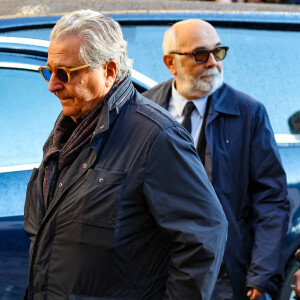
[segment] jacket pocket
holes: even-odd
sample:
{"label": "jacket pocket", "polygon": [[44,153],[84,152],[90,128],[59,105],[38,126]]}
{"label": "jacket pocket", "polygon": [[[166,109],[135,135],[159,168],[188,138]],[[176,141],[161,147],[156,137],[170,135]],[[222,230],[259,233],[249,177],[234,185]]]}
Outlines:
{"label": "jacket pocket", "polygon": [[85,176],[82,187],[78,191],[77,198],[73,214],[73,221],[86,224],[110,228],[115,228],[115,218],[116,206],[120,199],[122,193],[124,182],[126,177],[126,173],[122,171],[111,170],[102,168],[90,169]]}

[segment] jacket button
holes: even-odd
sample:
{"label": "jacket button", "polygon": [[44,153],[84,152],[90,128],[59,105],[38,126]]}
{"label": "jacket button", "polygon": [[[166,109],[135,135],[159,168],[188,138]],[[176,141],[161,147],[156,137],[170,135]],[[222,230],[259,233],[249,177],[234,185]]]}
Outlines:
{"label": "jacket button", "polygon": [[103,178],[99,178],[99,182],[102,183],[104,179]]}
{"label": "jacket button", "polygon": [[85,162],[82,166],[84,169],[87,168],[87,164]]}
{"label": "jacket button", "polygon": [[63,185],[62,183],[59,183],[59,184],[60,189]]}

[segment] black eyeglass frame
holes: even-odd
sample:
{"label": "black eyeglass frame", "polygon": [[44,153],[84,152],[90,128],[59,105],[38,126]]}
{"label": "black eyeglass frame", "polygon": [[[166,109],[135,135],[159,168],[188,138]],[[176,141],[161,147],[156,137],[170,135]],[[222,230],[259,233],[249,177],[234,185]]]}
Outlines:
{"label": "black eyeglass frame", "polygon": [[[207,62],[209,58],[210,54],[211,53],[212,53],[216,61],[219,61],[224,60],[227,54],[227,52],[229,49],[229,47],[227,46],[220,46],[211,50],[203,49],[198,49],[192,52],[180,52],[172,51],[168,54],[185,55],[194,56],[195,61],[199,64],[203,64]],[[208,54],[206,60],[204,61],[200,61],[196,59],[196,55],[200,52],[206,53]],[[225,50],[225,54],[223,58],[219,59],[216,58],[215,51],[220,49]]]}

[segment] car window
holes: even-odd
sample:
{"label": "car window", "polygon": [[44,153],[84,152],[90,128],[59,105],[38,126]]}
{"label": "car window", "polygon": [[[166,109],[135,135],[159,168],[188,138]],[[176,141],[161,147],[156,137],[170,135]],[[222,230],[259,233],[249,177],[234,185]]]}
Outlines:
{"label": "car window", "polygon": [[[265,104],[268,112],[273,129],[276,134],[290,134],[288,123],[288,118],[300,108],[300,86],[298,81],[300,65],[300,53],[297,48],[300,38],[300,31],[272,30],[229,28],[216,27],[223,44],[230,47],[227,57],[223,62],[224,68],[224,80],[234,87],[250,95],[259,101]],[[165,25],[122,25],[124,37],[128,42],[128,52],[130,57],[134,59],[134,69],[159,83],[172,77],[164,64],[162,58],[162,43],[164,32],[170,27]],[[27,30],[16,31],[0,34],[6,36],[15,36],[44,39],[49,40],[50,28]]]}
{"label": "car window", "polygon": [[[226,28],[217,28],[222,44],[230,47],[227,57],[223,62],[224,70],[224,80],[234,87],[250,95],[256,99],[264,103],[267,109],[274,132],[278,134],[289,134],[288,119],[294,112],[300,109],[300,101],[299,97],[300,91],[299,77],[300,61],[300,54],[298,45],[300,38],[300,32],[282,31],[257,30]],[[162,82],[172,77],[164,65],[162,58],[163,53],[161,45],[164,33],[168,26],[123,26],[124,35],[128,42],[128,47],[129,55],[134,58],[134,66],[136,70],[143,73],[158,82]]]}
{"label": "car window", "polygon": [[1,147],[1,154],[0,167],[38,163],[42,160],[42,146],[51,130],[56,119],[61,109],[61,105],[55,96],[48,91],[48,86],[43,80],[37,71],[8,68],[0,68],[1,111],[0,128],[5,129],[0,131]]}

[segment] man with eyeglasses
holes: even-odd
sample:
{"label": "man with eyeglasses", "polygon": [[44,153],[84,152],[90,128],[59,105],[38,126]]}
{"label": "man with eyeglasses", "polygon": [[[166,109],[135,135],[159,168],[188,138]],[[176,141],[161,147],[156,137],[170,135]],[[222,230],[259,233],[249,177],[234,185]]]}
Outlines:
{"label": "man with eyeglasses", "polygon": [[190,132],[199,155],[222,205],[229,224],[228,237],[224,258],[215,288],[211,300],[229,300],[257,299],[266,292],[274,296],[283,278],[289,205],[287,199],[286,179],[270,123],[265,109],[262,104],[223,82],[223,70],[222,61],[226,56],[229,47],[223,45],[214,27],[204,21],[191,19],[176,23],[166,31],[163,43],[163,61],[174,78],[160,84],[143,94],[147,97],[165,108]]}
{"label": "man with eyeglasses", "polygon": [[83,10],[64,15],[52,29],[47,65],[38,69],[48,84],[49,91],[57,96],[62,105],[62,110],[44,147],[43,160],[38,169],[34,169],[28,185],[24,214],[24,228],[31,240],[29,278],[25,299],[71,300],[106,299],[116,300],[209,299],[220,267],[227,237],[227,223],[223,210],[203,168],[189,134],[166,111],[137,92],[130,79],[132,61],[127,57],[127,46],[118,23],[110,18],[92,10]]}

